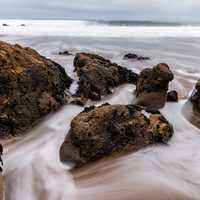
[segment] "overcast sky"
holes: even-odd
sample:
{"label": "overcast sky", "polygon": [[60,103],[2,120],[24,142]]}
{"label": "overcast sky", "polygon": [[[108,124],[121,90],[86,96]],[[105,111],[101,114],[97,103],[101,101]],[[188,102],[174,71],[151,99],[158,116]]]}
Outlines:
{"label": "overcast sky", "polygon": [[28,19],[102,19],[117,20],[121,19],[125,20],[150,20],[173,21],[200,21],[200,0],[0,0],[0,18],[12,18],[19,19],[23,18]]}

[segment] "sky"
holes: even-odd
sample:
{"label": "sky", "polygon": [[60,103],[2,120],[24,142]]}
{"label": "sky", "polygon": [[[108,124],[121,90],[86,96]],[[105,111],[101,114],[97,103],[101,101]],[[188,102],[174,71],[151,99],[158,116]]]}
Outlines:
{"label": "sky", "polygon": [[189,21],[200,22],[200,0],[0,0],[0,19],[7,19],[9,18],[14,19],[91,19],[114,20],[134,20],[169,21]]}

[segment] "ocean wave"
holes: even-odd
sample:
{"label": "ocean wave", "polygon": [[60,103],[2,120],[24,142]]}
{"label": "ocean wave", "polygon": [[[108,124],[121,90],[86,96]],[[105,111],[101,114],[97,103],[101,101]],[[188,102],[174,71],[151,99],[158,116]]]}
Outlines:
{"label": "ocean wave", "polygon": [[[155,25],[150,26],[146,25],[134,26],[127,26],[123,25],[117,26],[109,26],[108,23],[104,23],[88,21],[61,20],[0,20],[0,35],[16,35],[51,36],[64,36],[87,37],[110,37],[117,38],[121,37],[125,38],[138,37],[200,37],[200,26],[171,26],[173,25],[167,26]],[[7,26],[3,26],[3,24],[7,24]]]}

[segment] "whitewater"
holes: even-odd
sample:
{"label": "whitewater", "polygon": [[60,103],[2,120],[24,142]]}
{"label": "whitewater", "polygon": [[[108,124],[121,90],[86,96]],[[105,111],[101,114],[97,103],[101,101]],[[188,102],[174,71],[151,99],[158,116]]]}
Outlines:
{"label": "whitewater", "polygon": [[[59,157],[59,149],[70,127],[70,121],[84,108],[73,105],[66,105],[57,112],[48,116],[25,136],[12,143],[4,145],[4,173],[6,184],[6,200],[108,200],[199,200],[200,192],[200,130],[189,122],[183,112],[184,106],[197,80],[200,76],[200,39],[198,35],[200,30],[199,26],[155,27],[140,27],[114,26],[91,24],[81,21],[43,21],[21,20],[0,20],[0,40],[34,48],[43,55],[61,64],[69,75],[76,81],[70,89],[72,93],[76,89],[77,77],[73,70],[73,58],[76,53],[82,52],[96,53],[134,71],[139,72],[146,67],[151,67],[161,62],[167,63],[173,71],[175,78],[170,85],[170,89],[177,89],[181,101],[177,103],[167,103],[161,112],[174,125],[174,135],[167,145],[154,145],[122,157],[109,158],[103,159],[77,171],[71,171],[71,165],[61,163]],[[99,102],[88,102],[88,105],[97,105],[107,102],[114,104],[131,104],[134,100],[134,85],[122,85],[114,90],[113,95],[106,96]],[[123,59],[123,55],[130,52],[151,57],[151,60],[134,62]],[[58,51],[68,50],[74,55],[68,56],[58,55]],[[3,22],[10,26],[2,26]]]}
{"label": "whitewater", "polygon": [[[94,37],[107,37],[111,38],[112,37],[117,38],[124,37],[128,38],[129,37],[200,37],[200,26],[186,25],[172,26],[168,25],[159,26],[152,24],[151,26],[147,26],[143,25],[139,26],[111,25],[110,24],[87,21],[65,20],[4,20],[0,20],[0,34],[20,35],[39,36],[43,35],[44,36],[61,36]],[[10,25],[5,27],[1,27],[1,24],[5,24]],[[20,26],[24,24],[26,26]]]}

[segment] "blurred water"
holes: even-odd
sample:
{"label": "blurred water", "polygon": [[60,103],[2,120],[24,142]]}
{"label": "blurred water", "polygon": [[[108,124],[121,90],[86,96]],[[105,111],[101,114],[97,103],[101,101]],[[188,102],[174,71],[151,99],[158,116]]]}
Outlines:
{"label": "blurred water", "polygon": [[[186,24],[166,23],[145,22],[133,23],[129,22],[129,23],[116,22],[109,21],[105,22],[101,21],[88,21],[66,20],[8,20],[0,20],[0,34],[18,35],[41,36],[61,36],[92,37],[115,38],[145,37],[151,37],[155,38],[160,37],[199,37],[200,33],[200,27],[199,23],[191,25]],[[6,23],[9,26],[1,26]]]}
{"label": "blurred water", "polygon": [[[186,120],[182,115],[181,110],[185,101],[186,100],[182,100],[178,103],[168,103],[162,111],[164,115],[174,126],[175,133],[168,145],[158,145],[146,148],[135,153],[118,158],[110,158],[104,159],[78,171],[72,173],[68,171],[70,165],[63,165],[59,160],[59,149],[70,127],[70,123],[73,117],[77,115],[83,108],[77,106],[67,105],[63,107],[60,111],[48,117],[21,140],[13,144],[9,144],[5,148],[4,161],[6,184],[6,200],[85,200],[123,200],[142,200],[146,199],[151,200],[198,200],[200,195],[200,131]],[[196,38],[178,39],[173,38],[137,39],[106,39],[98,38],[94,39],[61,37],[0,36],[0,39],[14,43],[17,42],[23,45],[33,47],[45,56],[49,57],[63,65],[70,76],[77,80],[77,78],[73,71],[73,56],[61,56],[57,55],[58,51],[63,50],[68,50],[74,54],[81,51],[92,52],[102,55],[137,72],[146,67],[151,66],[160,62],[165,62],[169,64],[175,75],[175,79],[169,88],[174,88],[178,90],[181,97],[186,98],[196,80],[199,76],[200,70],[198,67],[200,63],[199,53],[200,47],[200,39]],[[124,85],[115,89],[114,94],[106,97],[100,102],[90,102],[90,104],[99,104],[105,102],[109,102],[113,104],[127,104],[132,103],[134,96],[133,97],[134,86],[130,85]],[[135,62],[131,61],[126,61],[122,59],[123,55],[129,52],[134,52],[142,55],[152,57],[150,61]]]}

